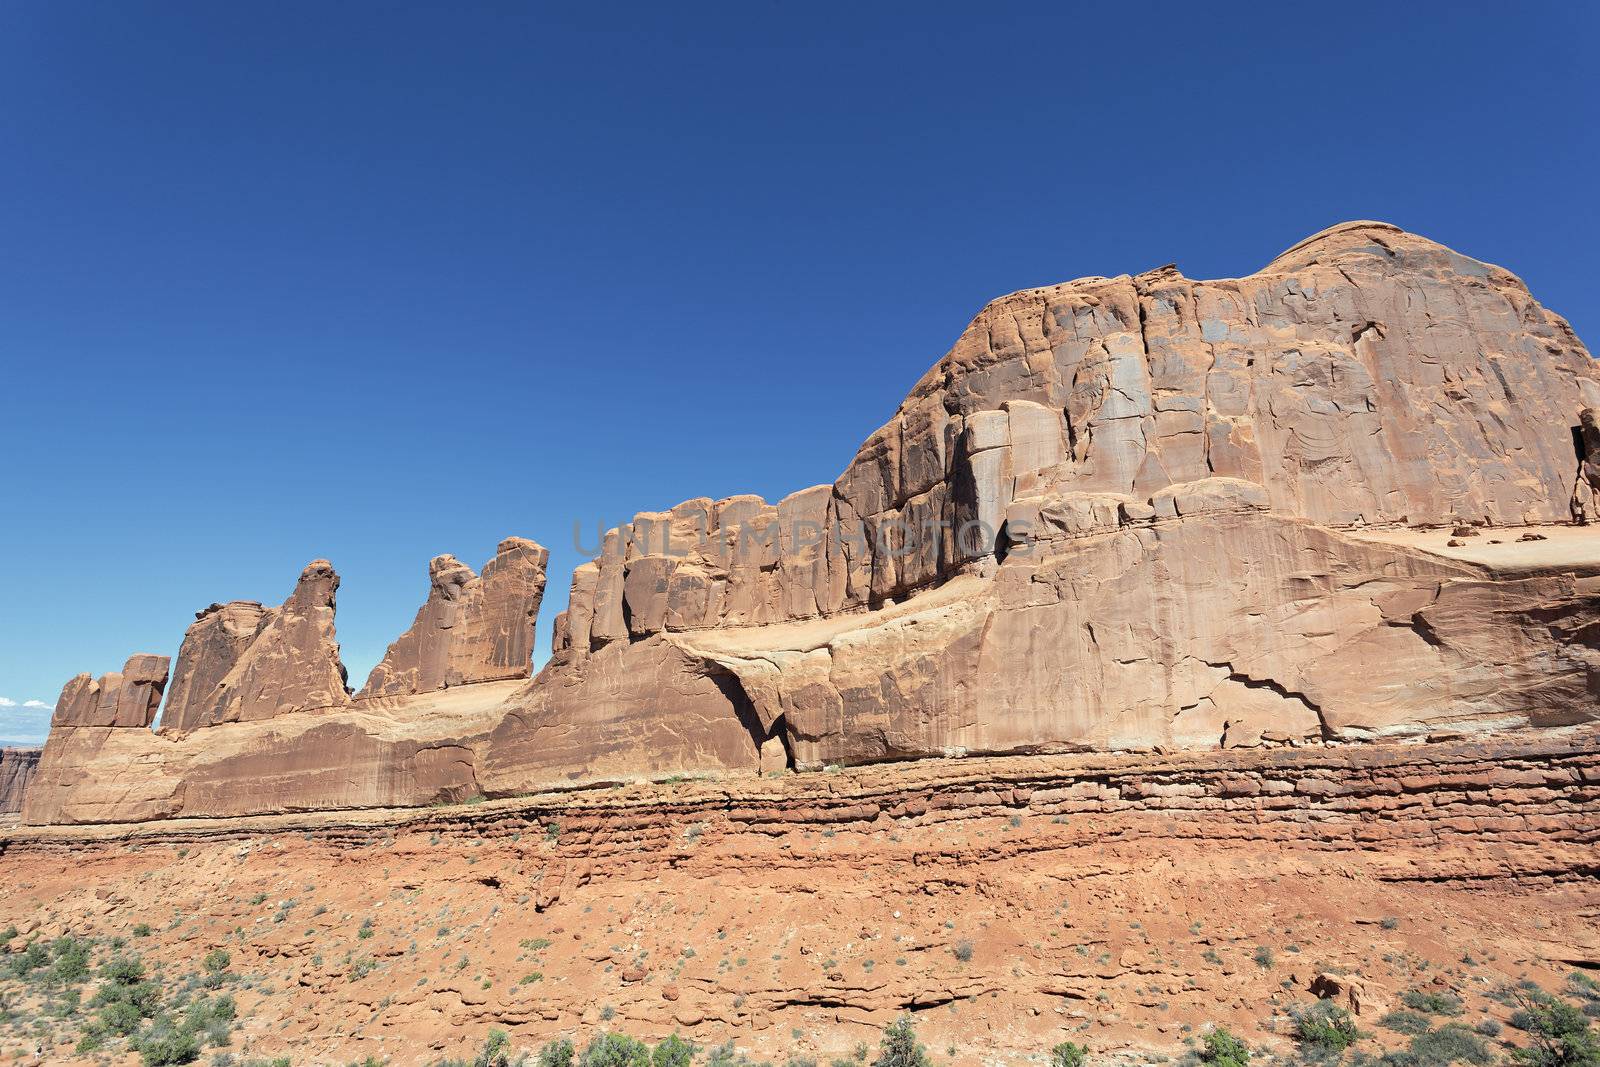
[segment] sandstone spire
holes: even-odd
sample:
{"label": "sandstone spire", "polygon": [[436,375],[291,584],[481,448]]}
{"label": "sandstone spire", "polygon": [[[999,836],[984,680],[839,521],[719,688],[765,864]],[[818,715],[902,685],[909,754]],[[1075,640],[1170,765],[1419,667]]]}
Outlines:
{"label": "sandstone spire", "polygon": [[341,706],[350,699],[335,633],[335,598],[340,580],[328,560],[314,560],[304,568],[290,597],[280,607],[264,610],[256,602],[242,601],[212,606],[199,614],[187,632],[179,654],[174,693],[162,725],[163,731],[181,732],[225,722],[262,719],[291,712]]}
{"label": "sandstone spire", "polygon": [[528,677],[530,673],[535,623],[546,582],[547,549],[529,540],[513,537],[500,542],[495,557],[485,565],[481,578],[452,555],[437,556],[429,564],[430,590],[411,627],[390,645],[383,660],[374,668],[358,698],[404,696],[478,682]]}

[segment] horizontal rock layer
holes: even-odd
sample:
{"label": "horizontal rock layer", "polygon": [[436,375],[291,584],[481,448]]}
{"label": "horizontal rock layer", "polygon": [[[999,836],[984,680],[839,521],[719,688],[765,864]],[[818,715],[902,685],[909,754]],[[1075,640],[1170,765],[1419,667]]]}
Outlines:
{"label": "horizontal rock layer", "polygon": [[[176,912],[211,919],[139,941],[146,964],[180,970],[213,945],[229,951],[235,973],[271,976],[273,994],[247,1004],[253,1053],[319,1063],[351,1063],[376,1045],[424,1060],[475,1055],[488,1028],[507,1029],[517,1050],[608,1028],[655,1042],[674,1032],[705,1047],[736,1033],[742,1056],[841,1058],[905,1010],[916,1010],[919,1037],[977,1062],[1011,1060],[1071,1036],[1116,1061],[1183,1057],[1185,1039],[1207,1022],[1230,1027],[1264,1058],[1294,1056],[1286,1012],[1312,1001],[1312,984],[1329,971],[1360,993],[1359,1022],[1367,1031],[1413,987],[1461,994],[1469,1023],[1510,1013],[1482,996],[1524,978],[1558,990],[1569,971],[1597,961],[1595,853],[1600,833],[1594,738],[1538,736],[1492,745],[1447,743],[1211,753],[1088,755],[945,761],[758,780],[635,785],[432,809],[170,822],[140,827],[0,829],[0,880],[28,890],[0,897],[0,922],[46,941],[60,935],[129,937],[132,926]],[[325,1023],[330,1017],[369,1020],[359,1033]],[[359,946],[348,960],[326,950],[343,938]],[[361,941],[351,934],[361,916],[373,917]],[[465,950],[473,970],[455,972]]]}

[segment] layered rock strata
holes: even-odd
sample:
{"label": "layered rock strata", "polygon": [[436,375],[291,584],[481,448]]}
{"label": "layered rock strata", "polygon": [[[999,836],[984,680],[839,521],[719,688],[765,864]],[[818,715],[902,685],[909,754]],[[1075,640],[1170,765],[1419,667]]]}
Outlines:
{"label": "layered rock strata", "polygon": [[[1310,237],[1249,278],[1195,283],[1169,267],[1134,277],[1091,278],[1005,297],[988,306],[837,479],[769,504],[756,497],[693,500],[609,531],[599,558],[576,569],[549,665],[532,681],[461,685],[456,714],[440,715],[438,690],[520,662],[530,579],[502,598],[449,556],[434,561],[430,599],[369,682],[365,700],[346,708],[332,637],[331,568],[262,621],[211,693],[174,723],[228,726],[178,750],[119,730],[113,752],[80,745],[27,816],[34,821],[104,821],[429,801],[472,791],[494,795],[638,775],[771,770],[958,754],[1319,745],[1386,738],[1567,728],[1600,718],[1600,540],[1567,522],[1583,435],[1580,411],[1600,405],[1600,374],[1564,320],[1540,307],[1513,275],[1382,223],[1349,223]],[[232,655],[233,639],[211,631],[195,645]],[[273,783],[251,796],[251,774]]]}
{"label": "layered rock strata", "polygon": [[1597,715],[1596,545],[1535,565],[1454,559],[1358,535],[1375,526],[1504,526],[1555,522],[1568,514],[1579,413],[1600,397],[1596,367],[1565,321],[1541,308],[1513,275],[1382,223],[1349,223],[1313,236],[1246,279],[1194,283],[1169,267],[1131,278],[1093,278],[1005,297],[988,306],[837,480],[769,504],[755,497],[692,500],[608,532],[599,559],[577,569],[551,660],[490,740],[480,777],[493,790],[630,770],[750,768],[776,739],[796,767],[955,752],[1284,743],[1449,729],[1485,730],[1586,720]]}
{"label": "layered rock strata", "polygon": [[14,813],[20,811],[29,785],[36,771],[41,752],[39,748],[0,748],[0,813]]}
{"label": "layered rock strata", "polygon": [[357,698],[405,696],[475,683],[529,677],[536,619],[544,591],[548,551],[533,541],[513,537],[502,541],[480,576],[450,555],[437,556],[429,564],[430,592],[411,626],[388,649],[382,661],[373,670]]}

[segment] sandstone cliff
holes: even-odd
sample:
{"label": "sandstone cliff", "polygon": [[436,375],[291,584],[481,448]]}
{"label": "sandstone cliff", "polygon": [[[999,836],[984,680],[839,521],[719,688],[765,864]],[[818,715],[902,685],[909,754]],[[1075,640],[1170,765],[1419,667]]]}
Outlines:
{"label": "sandstone cliff", "polygon": [[599,558],[576,569],[549,665],[529,682],[461,684],[446,702],[428,691],[490,677],[515,678],[530,634],[531,566],[501,595],[449,556],[433,562],[429,600],[371,678],[362,700],[347,708],[332,637],[332,570],[309,569],[291,602],[264,615],[243,647],[222,620],[190,628],[196,654],[231,662],[177,670],[189,693],[173,727],[215,726],[163,747],[145,730],[54,734],[26,815],[32,821],[102,821],[427,801],[618,777],[980,753],[1297,745],[1570,726],[1600,717],[1600,537],[1565,522],[1581,472],[1572,429],[1600,399],[1600,374],[1564,320],[1540,307],[1513,275],[1382,223],[1349,223],[1308,238],[1248,278],[1196,283],[1168,267],[1134,277],[1092,278],[1003,297],[987,307],[836,480],[769,504],[754,496],[692,500],[609,531]]}
{"label": "sandstone cliff", "polygon": [[429,564],[430,593],[410,628],[390,645],[383,659],[373,670],[358,697],[405,696],[473,683],[529,677],[534,643],[535,623],[544,591],[548,550],[523,538],[508,538],[499,544],[495,557],[485,565],[482,577],[450,555],[437,556]]}
{"label": "sandstone cliff", "polygon": [[0,813],[15,813],[21,810],[25,795],[35,773],[41,752],[38,748],[0,748]]}
{"label": "sandstone cliff", "polygon": [[1379,526],[1551,523],[1567,515],[1576,466],[1570,429],[1600,396],[1595,366],[1564,320],[1543,310],[1514,276],[1382,223],[1349,223],[1308,238],[1247,279],[1193,283],[1170,267],[1132,278],[1093,278],[1005,297],[988,306],[837,480],[768,504],[756,497],[692,500],[608,533],[600,559],[577,569],[550,666],[524,693],[486,748],[481,778],[491,790],[519,790],[556,776],[752,766],[762,745],[781,741],[795,766],[957,752],[1272,743],[1576,722],[1595,717],[1600,663],[1593,636],[1600,544],[1586,537],[1534,568],[1495,552],[1456,558],[1362,535]]}

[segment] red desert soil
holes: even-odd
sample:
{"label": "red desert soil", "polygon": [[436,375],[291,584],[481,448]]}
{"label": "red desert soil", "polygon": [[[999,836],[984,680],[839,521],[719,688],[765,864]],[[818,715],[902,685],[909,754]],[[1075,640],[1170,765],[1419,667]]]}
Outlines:
{"label": "red desert soil", "polygon": [[[947,760],[760,779],[643,783],[426,810],[332,813],[105,828],[6,828],[0,835],[0,927],[17,926],[12,953],[31,938],[114,937],[169,974],[192,972],[210,949],[226,950],[241,1021],[228,1051],[239,1058],[290,1055],[295,1064],[344,1064],[370,1056],[400,1066],[471,1054],[492,1026],[507,1029],[517,1050],[612,1029],[654,1042],[675,1031],[705,1047],[729,1040],[755,1060],[844,1058],[907,1009],[938,1065],[1038,1062],[1057,1041],[1078,1040],[1100,1058],[1146,1062],[1180,1056],[1210,1023],[1224,1024],[1267,1053],[1290,1054],[1286,1010],[1312,1001],[1311,980],[1328,971],[1359,987],[1359,1020],[1373,1052],[1405,1041],[1375,1023],[1409,989],[1453,992],[1465,1001],[1461,1022],[1504,1021],[1511,1009],[1486,995],[1525,978],[1557,991],[1573,968],[1599,964],[1600,733],[1577,731],[1533,738],[1251,751]],[[0,1059],[54,1064],[138,1062],[131,1053],[74,1055],[75,1031],[65,1024],[48,1033],[0,1028]]]}

